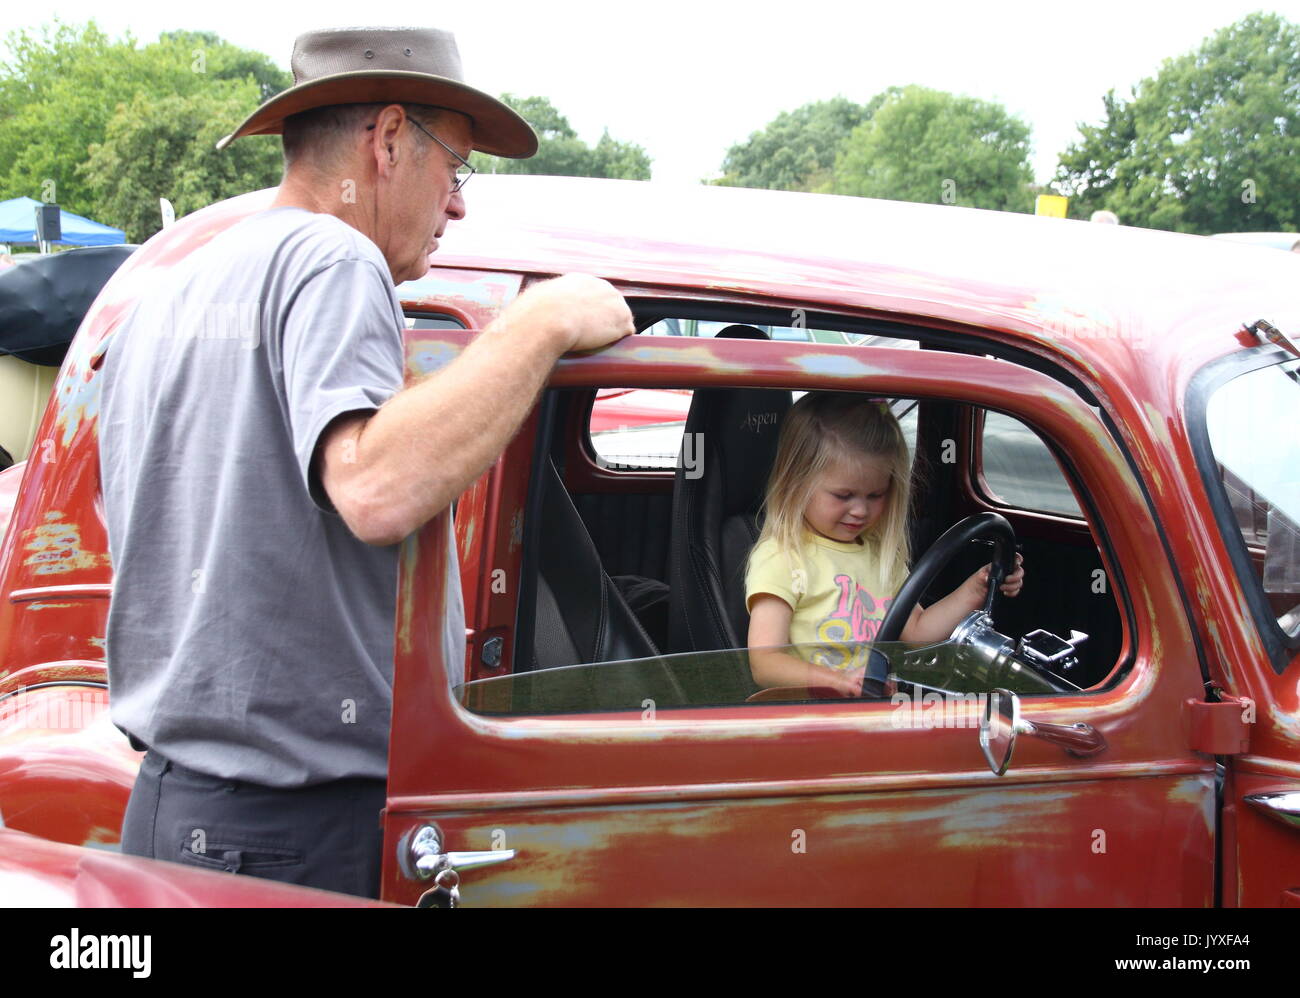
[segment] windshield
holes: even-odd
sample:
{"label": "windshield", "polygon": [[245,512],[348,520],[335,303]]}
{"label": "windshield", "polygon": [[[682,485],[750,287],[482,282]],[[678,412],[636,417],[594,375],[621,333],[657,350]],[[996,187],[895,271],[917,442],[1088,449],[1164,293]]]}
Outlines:
{"label": "windshield", "polygon": [[1253,574],[1245,583],[1262,587],[1280,627],[1291,636],[1300,635],[1300,435],[1300,360],[1246,372],[1216,389],[1206,408],[1206,425],[1217,471],[1251,555]]}

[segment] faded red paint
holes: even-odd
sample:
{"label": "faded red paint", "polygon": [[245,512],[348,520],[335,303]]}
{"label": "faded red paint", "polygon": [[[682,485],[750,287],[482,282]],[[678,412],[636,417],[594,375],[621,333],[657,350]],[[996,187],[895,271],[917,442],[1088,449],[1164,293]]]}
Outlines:
{"label": "faded red paint", "polygon": [[378,907],[381,903],[324,891],[195,869],[96,850],[81,849],[12,830],[0,829],[0,895],[12,907],[230,907],[251,908],[278,907]]}
{"label": "faded red paint", "polygon": [[[1188,701],[1204,700],[1198,648],[1214,683],[1259,707],[1247,753],[1231,757],[1220,847],[1225,904],[1278,905],[1300,879],[1297,835],[1243,804],[1244,794],[1300,788],[1300,695],[1295,662],[1279,677],[1267,662],[1194,463],[1183,406],[1189,381],[1206,362],[1249,347],[1240,327],[1262,317],[1294,336],[1300,328],[1299,260],[1192,237],[989,212],[793,194],[548,178],[484,177],[470,213],[447,232],[430,277],[408,289],[407,309],[448,314],[483,327],[529,281],[579,269],[614,280],[630,298],[757,305],[903,323],[1010,344],[1051,360],[1093,392],[1142,476],[1139,481],[1098,417],[1056,379],[980,356],[804,344],[645,338],[560,362],[555,387],[678,389],[723,385],[869,389],[875,393],[952,397],[1015,414],[1067,448],[1086,482],[1111,542],[1105,572],[1123,581],[1135,623],[1124,622],[1123,673],[1105,693],[1025,700],[1029,720],[1065,724],[1085,719],[1105,735],[1107,752],[1082,761],[1043,741],[1022,737],[1011,773],[995,779],[981,760],[973,729],[892,730],[888,704],[753,705],[658,712],[652,723],[624,714],[521,718],[475,716],[454,703],[439,645],[446,524],[440,518],[402,545],[383,896],[410,904],[425,886],[404,878],[394,861],[400,836],[423,821],[439,825],[449,849],[517,848],[514,863],[465,874],[466,904],[862,903],[1207,905],[1214,898],[1214,757],[1194,751]],[[0,696],[3,703],[56,701],[101,680],[109,569],[98,488],[96,354],[138,295],[187,253],[271,200],[263,191],[199,211],[149,242],[112,278],[74,342],[32,449],[50,459],[27,463],[0,554]],[[0,815],[72,843],[111,842],[135,758],[101,713],[76,731],[0,727]],[[480,661],[485,639],[501,635],[511,663],[527,479],[537,429],[530,419],[500,459],[460,499],[455,525],[469,631],[469,676],[495,675]],[[0,832],[0,881],[86,903],[159,902],[180,889],[170,873],[142,878],[135,894],[74,850]],[[448,364],[473,334],[415,329],[406,335],[409,380]],[[212,896],[198,879],[188,897],[246,902],[266,885],[226,879]],[[0,519],[20,475],[0,472]]]}

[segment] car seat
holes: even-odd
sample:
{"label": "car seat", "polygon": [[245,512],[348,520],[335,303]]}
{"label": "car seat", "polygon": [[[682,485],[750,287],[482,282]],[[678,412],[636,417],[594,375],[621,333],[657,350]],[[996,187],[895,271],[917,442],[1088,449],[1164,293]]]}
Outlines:
{"label": "car seat", "polygon": [[[679,460],[674,483],[669,575],[671,590],[669,651],[682,652],[746,647],[749,620],[743,591],[746,562],[759,533],[759,514],[775,455],[781,424],[793,401],[789,389],[699,389],[694,393],[684,429],[683,448],[694,447],[699,475],[685,460]],[[732,325],[718,333],[718,338],[768,339],[762,331],[749,325]]]}

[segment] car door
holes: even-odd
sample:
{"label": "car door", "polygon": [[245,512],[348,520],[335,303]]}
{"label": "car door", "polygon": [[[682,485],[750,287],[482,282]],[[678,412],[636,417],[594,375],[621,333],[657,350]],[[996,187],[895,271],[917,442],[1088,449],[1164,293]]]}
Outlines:
{"label": "car door", "polygon": [[1236,350],[1202,367],[1187,389],[1186,421],[1192,449],[1205,487],[1206,504],[1200,511],[1202,529],[1190,533],[1202,544],[1201,558],[1186,558],[1191,577],[1200,569],[1206,652],[1213,680],[1223,691],[1215,722],[1229,738],[1218,750],[1225,755],[1223,903],[1242,906],[1300,906],[1300,700],[1300,445],[1294,433],[1259,432],[1262,426],[1293,427],[1300,416],[1300,359],[1271,345]]}
{"label": "car door", "polygon": [[[1065,384],[1024,364],[977,354],[828,344],[635,337],[593,356],[564,358],[552,376],[552,388],[756,386],[951,400],[1008,413],[1041,433],[1076,480],[1123,623],[1119,655],[1103,682],[1073,695],[1025,695],[1021,714],[1030,724],[1090,724],[1104,739],[1104,752],[1082,759],[1051,740],[1021,736],[1009,772],[993,775],[977,742],[981,702],[903,700],[675,703],[667,676],[735,666],[745,652],[677,656],[639,665],[576,666],[574,693],[542,710],[518,710],[517,691],[537,677],[510,672],[522,651],[513,648],[498,665],[504,710],[451,686],[441,644],[444,566],[450,557],[445,526],[436,521],[405,543],[402,554],[383,897],[412,904],[429,886],[413,865],[413,843],[423,828],[460,867],[462,904],[483,905],[1207,905],[1214,899],[1215,760],[1189,749],[1183,723],[1185,700],[1202,696],[1195,649],[1159,528],[1124,456],[1089,402]],[[527,512],[527,484],[537,420],[517,437],[484,488],[509,508],[480,507],[497,551],[515,550]],[[527,582],[506,563],[479,571],[503,570],[496,621],[526,605]],[[412,356],[446,358],[467,341],[466,333],[432,331],[411,343]],[[626,703],[611,709],[601,698],[622,676]],[[637,697],[637,680],[667,694]]]}

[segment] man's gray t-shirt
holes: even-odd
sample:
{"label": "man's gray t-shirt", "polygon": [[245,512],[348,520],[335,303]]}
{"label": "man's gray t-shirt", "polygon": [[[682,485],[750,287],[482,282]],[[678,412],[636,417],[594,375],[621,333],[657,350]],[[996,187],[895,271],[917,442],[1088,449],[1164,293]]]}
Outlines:
{"label": "man's gray t-shirt", "polygon": [[[104,505],[115,580],[106,637],[112,719],[128,735],[179,764],[219,777],[291,788],[346,777],[385,778],[391,706],[398,546],[368,546],[351,533],[311,472],[317,441],[330,421],[343,413],[376,409],[401,388],[404,364],[401,311],[383,255],[368,238],[332,216],[278,207],[250,216],[176,264],[112,335],[103,362],[99,441]],[[458,573],[451,565],[443,645],[453,677],[463,664],[464,632]]]}

